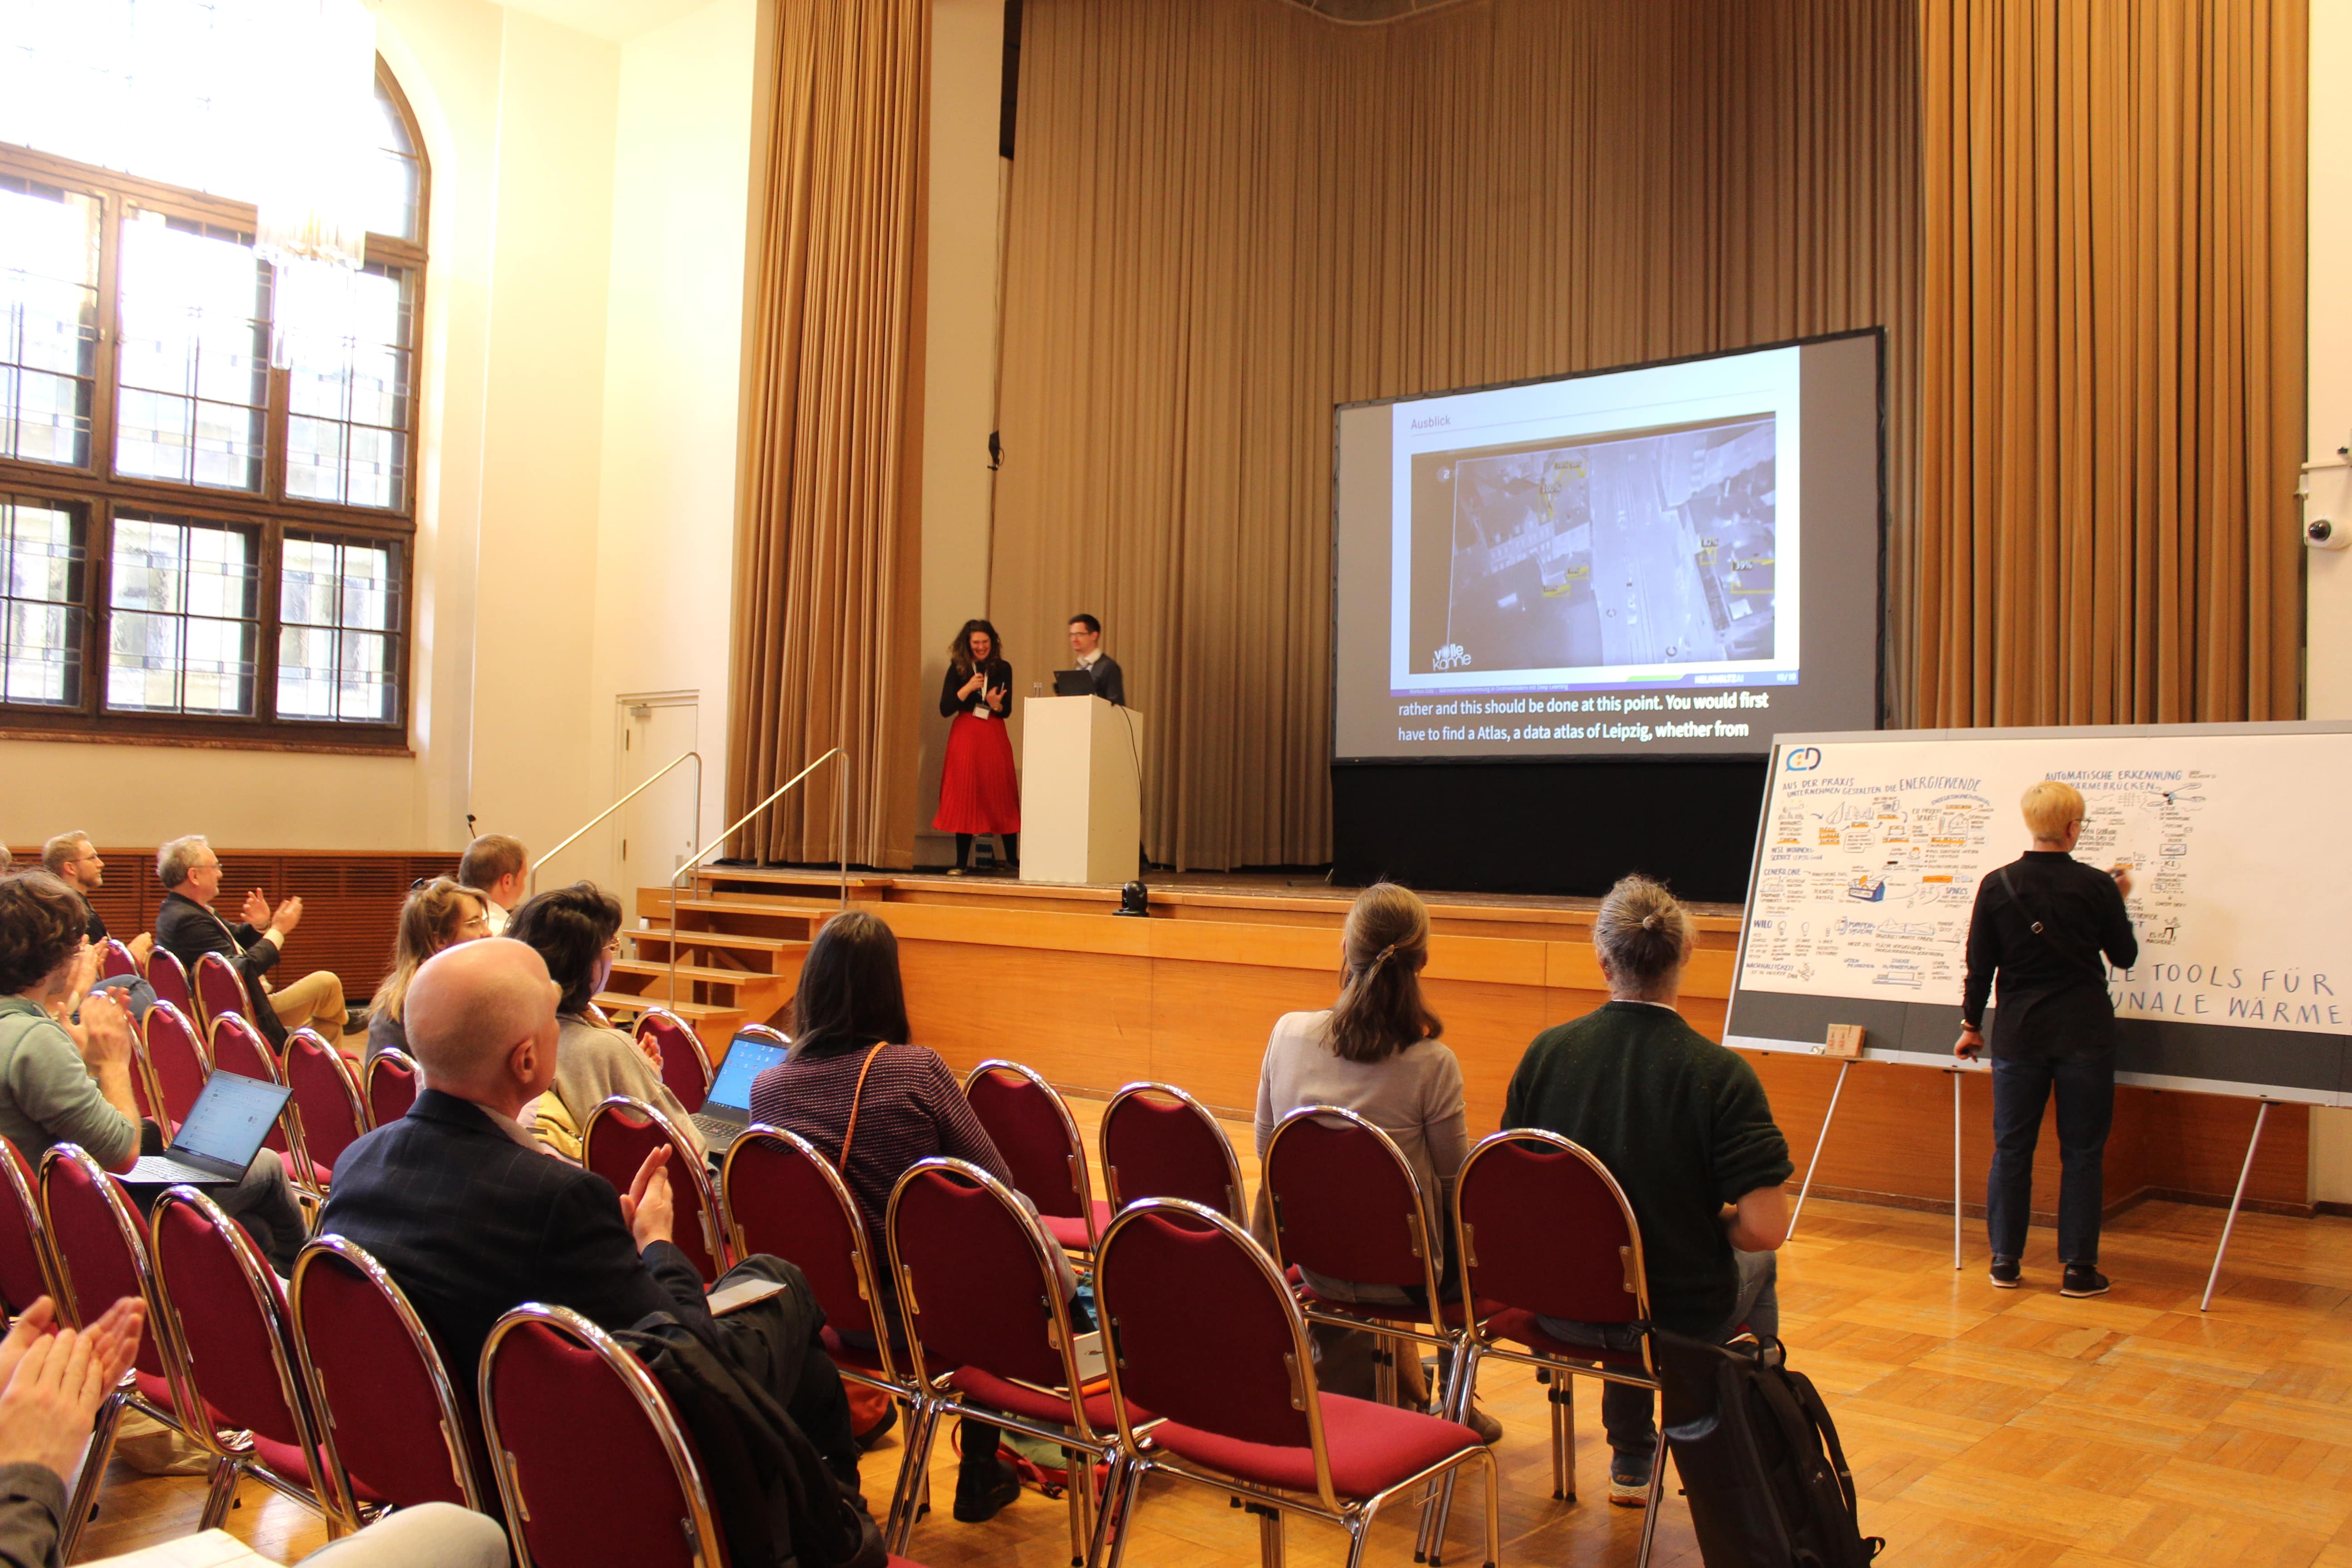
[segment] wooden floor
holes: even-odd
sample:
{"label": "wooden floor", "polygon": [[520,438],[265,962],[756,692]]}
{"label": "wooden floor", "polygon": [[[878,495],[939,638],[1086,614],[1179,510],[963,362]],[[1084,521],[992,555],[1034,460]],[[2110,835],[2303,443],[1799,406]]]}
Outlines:
{"label": "wooden floor", "polygon": [[[2243,1216],[2212,1312],[2196,1310],[2222,1215],[2211,1208],[2150,1202],[2111,1221],[2103,1250],[2114,1293],[2082,1302],[2057,1297],[2052,1233],[2034,1231],[2022,1290],[1997,1291],[1986,1281],[1980,1226],[1966,1233],[1968,1268],[1952,1269],[1950,1216],[1816,1199],[1780,1259],[1783,1330],[1792,1363],[1822,1385],[1859,1478],[1864,1531],[1888,1537],[1890,1563],[2077,1568],[2127,1563],[2174,1568],[2352,1568],[2352,1220]],[[1506,1563],[1632,1565],[1641,1516],[1601,1501],[1607,1456],[1589,1385],[1579,1387],[1580,1503],[1551,1500],[1541,1394],[1528,1373],[1499,1366],[1482,1380],[1482,1403],[1501,1420]],[[1133,1568],[1247,1567],[1258,1554],[1255,1521],[1202,1489],[1161,1483],[1145,1493],[1126,1561]],[[936,1568],[1062,1568],[1068,1559],[1065,1507],[1027,1493],[987,1525],[957,1525],[941,1508],[915,1530],[908,1555]],[[123,1551],[194,1530],[202,1501],[202,1479],[137,1478],[115,1464],[84,1555]],[[289,1562],[325,1539],[303,1510],[247,1483],[226,1527],[268,1556]],[[1287,1530],[1293,1562],[1341,1563],[1345,1539],[1334,1529],[1295,1521]],[[1654,1561],[1697,1568],[1686,1510],[1669,1497]],[[1480,1522],[1472,1491],[1454,1515],[1446,1562],[1475,1565]],[[1370,1562],[1410,1563],[1412,1517],[1402,1512],[1377,1526]],[[901,1454],[893,1436],[866,1459],[866,1490],[879,1504]],[[931,1466],[936,1498],[952,1496],[954,1461],[944,1438]],[[1098,1105],[1074,1102],[1090,1142]]]}

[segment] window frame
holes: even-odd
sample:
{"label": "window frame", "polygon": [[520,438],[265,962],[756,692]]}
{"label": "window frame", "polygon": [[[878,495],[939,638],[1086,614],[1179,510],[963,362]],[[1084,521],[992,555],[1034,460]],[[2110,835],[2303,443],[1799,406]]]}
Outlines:
{"label": "window frame", "polygon": [[[432,171],[412,106],[380,55],[375,77],[402,118],[418,169],[415,240],[368,234],[367,261],[409,272],[407,461],[394,504],[382,509],[287,495],[291,371],[268,368],[259,489],[245,491],[114,474],[116,423],[120,389],[120,268],[122,225],[133,208],[254,233],[256,207],[17,145],[0,143],[0,173],[83,195],[99,203],[98,337],[87,468],[0,457],[0,493],[81,506],[88,563],[84,576],[82,691],[73,706],[12,702],[0,694],[0,737],[175,742],[249,749],[405,753],[409,751],[421,444],[426,381],[424,350]],[[190,715],[110,710],[105,703],[112,605],[113,525],[118,510],[251,527],[258,531],[259,632],[252,715]],[[284,534],[288,531],[391,543],[400,553],[400,609],[387,631],[395,640],[396,714],[389,722],[279,717],[277,711]]]}

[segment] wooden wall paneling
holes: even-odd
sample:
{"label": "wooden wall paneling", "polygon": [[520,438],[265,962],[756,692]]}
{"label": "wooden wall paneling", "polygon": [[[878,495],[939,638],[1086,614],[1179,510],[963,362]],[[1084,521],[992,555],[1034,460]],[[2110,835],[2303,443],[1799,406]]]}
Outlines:
{"label": "wooden wall paneling", "polygon": [[[2147,1101],[2150,1148],[2164,1151],[2163,1161],[2152,1161],[2143,1178],[2147,1186],[2166,1194],[2229,1194],[2236,1184],[2260,1106],[2254,1100],[2168,1090],[2137,1090]],[[2308,1201],[2311,1107],[2276,1102],[2269,1110],[2247,1188],[2248,1202],[2288,1205],[2300,1210]]]}
{"label": "wooden wall paneling", "polygon": [[1137,1075],[1178,1084],[1223,1114],[1246,1122],[1254,1117],[1262,1059],[1273,1024],[1284,1014],[1329,1006],[1337,992],[1335,974],[1296,967],[1160,960],[1151,967],[1151,1033],[1148,1072]]}
{"label": "wooden wall paneling", "polygon": [[1150,962],[1139,956],[1032,950],[902,937],[901,963],[911,1030],[917,1042],[936,1048],[960,1076],[990,1057],[1006,1057],[1031,1065],[1057,1085],[1106,1093],[1150,1072]]}

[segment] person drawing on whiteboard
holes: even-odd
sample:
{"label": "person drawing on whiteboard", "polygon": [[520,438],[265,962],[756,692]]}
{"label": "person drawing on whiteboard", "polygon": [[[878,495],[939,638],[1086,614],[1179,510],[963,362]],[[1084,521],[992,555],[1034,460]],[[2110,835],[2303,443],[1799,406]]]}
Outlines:
{"label": "person drawing on whiteboard", "polygon": [[1993,1083],[1994,1151],[1987,1197],[1991,1283],[2006,1289],[2019,1286],[2031,1212],[2032,1163],[2044,1109],[2054,1092],[2062,1164],[2057,1230],[2063,1297],[2105,1294],[2111,1283],[2097,1267],[2103,1198],[2103,1160],[2114,1107],[2116,1026],[2102,956],[2118,970],[2137,962],[2137,942],[2124,901],[2132,882],[2126,866],[2102,871],[2074,858],[2085,811],[2083,796],[2069,784],[2046,780],[2027,789],[2020,804],[2033,843],[2026,854],[1979,880],[1968,938],[1961,1030],[1954,1055],[1968,1059],[1989,1048],[1981,1026],[1988,996],[1999,988],[1990,1049]]}

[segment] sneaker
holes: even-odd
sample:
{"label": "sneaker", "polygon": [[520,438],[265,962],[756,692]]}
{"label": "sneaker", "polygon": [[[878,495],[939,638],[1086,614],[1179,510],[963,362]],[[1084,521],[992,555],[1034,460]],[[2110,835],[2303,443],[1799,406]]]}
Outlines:
{"label": "sneaker", "polygon": [[1499,1420],[1473,1402],[1463,1423],[1477,1434],[1481,1442],[1491,1447],[1502,1439],[1504,1429]]}
{"label": "sneaker", "polygon": [[988,1468],[976,1470],[969,1468],[960,1470],[952,1515],[960,1522],[975,1523],[990,1520],[1020,1495],[1021,1486],[1012,1463],[999,1455]]}
{"label": "sneaker", "polygon": [[1641,1509],[1647,1505],[1651,1483],[1653,1457],[1626,1455],[1612,1451],[1610,1470],[1610,1502],[1616,1506]]}
{"label": "sneaker", "polygon": [[1990,1279],[1993,1287],[2007,1289],[2017,1289],[2021,1282],[2021,1268],[2019,1260],[1996,1257],[1990,1260]]}
{"label": "sneaker", "polygon": [[2070,1298],[2087,1298],[2105,1294],[2110,1289],[2110,1280],[2093,1265],[2069,1264],[2065,1268],[2060,1292],[2061,1296]]}

